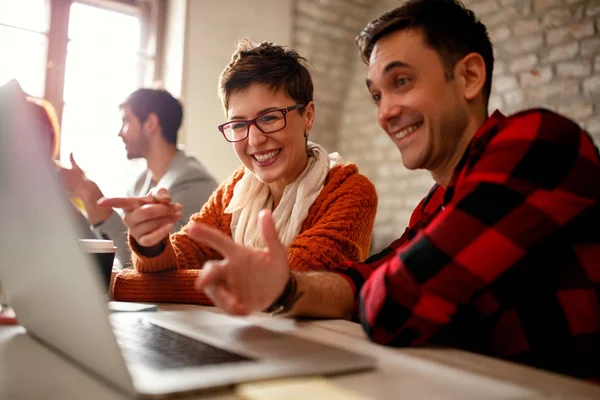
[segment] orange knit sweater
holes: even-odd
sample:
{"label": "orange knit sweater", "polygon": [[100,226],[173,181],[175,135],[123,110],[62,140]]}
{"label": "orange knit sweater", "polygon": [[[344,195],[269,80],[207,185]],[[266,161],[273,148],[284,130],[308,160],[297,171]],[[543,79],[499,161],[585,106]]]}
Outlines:
{"label": "orange knit sweater", "polygon": [[[327,175],[323,189],[311,207],[298,235],[288,248],[288,260],[291,269],[297,271],[331,270],[344,260],[363,261],[368,254],[377,206],[377,196],[373,184],[365,177],[359,174],[357,166],[353,164],[333,167]],[[193,215],[189,223],[179,232],[171,235],[163,252],[159,255],[149,258],[140,254],[138,245],[131,236],[133,269],[124,270],[116,278],[113,291],[113,299],[123,301],[191,303],[196,304],[211,304],[205,295],[196,291],[194,284],[206,260],[222,258],[220,254],[206,245],[191,238],[186,232],[192,221],[199,221],[217,228],[231,236],[230,224],[232,215],[223,213],[232,198],[234,187],[244,174],[244,169],[240,168],[225,182],[219,186],[199,213]]]}

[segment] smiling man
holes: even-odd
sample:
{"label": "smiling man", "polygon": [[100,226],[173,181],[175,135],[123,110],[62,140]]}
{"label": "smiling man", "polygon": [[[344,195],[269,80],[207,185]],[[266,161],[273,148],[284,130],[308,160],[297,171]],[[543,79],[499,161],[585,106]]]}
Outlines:
{"label": "smiling man", "polygon": [[360,295],[360,313],[364,328],[375,342],[396,346],[414,346],[429,343],[442,343],[589,379],[600,377],[600,212],[600,160],[591,138],[573,122],[548,110],[532,109],[507,117],[497,111],[489,117],[487,112],[494,58],[485,26],[456,0],[414,0],[371,22],[356,39],[363,59],[368,65],[367,87],[378,110],[378,123],[399,149],[407,169],[429,169],[436,183],[414,212],[407,232],[386,250],[366,262],[360,274],[345,275]]}
{"label": "smiling man", "polygon": [[392,346],[417,346],[429,343],[440,343],[589,379],[600,378],[600,174],[600,156],[589,135],[571,121],[548,110],[532,109],[508,117],[496,111],[489,117],[487,110],[494,61],[492,47],[485,26],[457,0],[413,0],[371,22],[356,39],[364,61],[368,64],[367,87],[378,110],[378,123],[402,153],[403,164],[409,169],[429,169],[436,183],[414,212],[404,235],[383,251],[362,263],[344,262],[336,272],[316,272],[306,276],[293,273],[277,274],[279,281],[262,286],[275,271],[289,271],[281,244],[277,240],[269,211],[262,214],[259,221],[267,248],[262,254],[237,248],[229,239],[206,226],[193,226],[193,235],[217,249],[226,258],[217,264],[205,265],[205,275],[198,280],[198,287],[228,312],[239,314],[266,308],[282,309],[294,315],[323,316],[322,309],[328,308],[327,316],[345,316],[358,301],[362,325],[373,341]]}

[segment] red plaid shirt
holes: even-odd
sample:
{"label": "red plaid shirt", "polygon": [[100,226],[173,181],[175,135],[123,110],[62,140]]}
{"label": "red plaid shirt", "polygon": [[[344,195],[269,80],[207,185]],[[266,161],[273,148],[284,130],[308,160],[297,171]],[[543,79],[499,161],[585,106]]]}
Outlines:
{"label": "red plaid shirt", "polygon": [[528,110],[507,118],[498,112],[494,113],[476,133],[446,190],[436,184],[413,213],[409,227],[401,238],[363,264],[348,262],[340,265],[338,270],[360,294],[360,318],[366,332],[375,342],[395,346],[416,346],[428,343],[445,344],[588,379],[600,378],[600,158],[591,138],[570,120],[546,110]]}

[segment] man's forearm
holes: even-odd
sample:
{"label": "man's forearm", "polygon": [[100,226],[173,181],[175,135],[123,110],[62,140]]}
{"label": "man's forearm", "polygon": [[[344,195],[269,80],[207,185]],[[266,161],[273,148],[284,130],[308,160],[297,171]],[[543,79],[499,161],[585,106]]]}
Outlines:
{"label": "man's forearm", "polygon": [[302,296],[296,303],[290,313],[295,316],[305,317],[328,318],[340,318],[349,319],[353,316],[355,309],[355,302],[353,290],[347,280],[340,275],[329,272],[317,272],[299,273],[294,272],[297,282],[297,293],[303,292]]}
{"label": "man's forearm", "polygon": [[95,183],[89,181],[79,195],[84,205],[88,219],[89,225],[95,225],[105,221],[112,213],[112,209],[109,209],[101,207],[97,204],[98,200],[104,196],[101,191]]}

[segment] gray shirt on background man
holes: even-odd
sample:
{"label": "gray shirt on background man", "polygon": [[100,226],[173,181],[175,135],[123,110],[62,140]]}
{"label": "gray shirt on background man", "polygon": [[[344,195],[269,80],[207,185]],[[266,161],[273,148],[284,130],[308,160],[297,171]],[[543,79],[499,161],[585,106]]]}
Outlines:
{"label": "gray shirt on background man", "polygon": [[[152,181],[152,173],[146,169],[137,179],[133,187],[128,190],[127,197],[134,197],[144,196],[154,187],[166,188],[172,196],[172,202],[184,205],[181,219],[174,224],[173,231],[179,231],[188,221],[191,216],[199,211],[217,186],[216,181],[194,157],[186,156],[182,150],[178,150],[171,162],[165,175],[156,183]],[[119,214],[113,211],[112,215],[102,223],[90,227],[97,238],[113,240],[117,248],[116,257],[124,267],[130,264],[131,254],[128,242],[127,228]]]}

